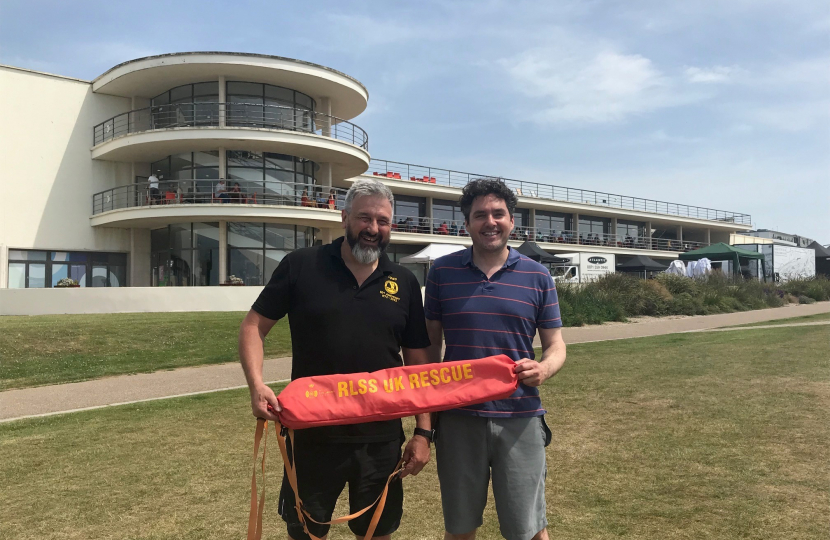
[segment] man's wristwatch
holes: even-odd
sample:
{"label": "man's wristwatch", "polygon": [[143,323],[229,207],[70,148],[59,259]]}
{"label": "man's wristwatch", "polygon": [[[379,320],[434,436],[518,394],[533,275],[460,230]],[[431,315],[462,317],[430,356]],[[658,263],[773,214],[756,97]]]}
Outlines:
{"label": "man's wristwatch", "polygon": [[425,437],[429,443],[432,443],[434,439],[435,433],[435,429],[428,430],[421,428],[415,427],[413,435],[419,435]]}

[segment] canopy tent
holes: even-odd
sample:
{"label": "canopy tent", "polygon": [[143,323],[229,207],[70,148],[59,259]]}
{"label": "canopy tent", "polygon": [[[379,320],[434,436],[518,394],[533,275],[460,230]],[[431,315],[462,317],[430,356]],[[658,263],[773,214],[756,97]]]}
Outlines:
{"label": "canopy tent", "polygon": [[666,270],[668,265],[662,264],[655,261],[649,257],[644,255],[636,255],[626,262],[616,267],[616,271],[625,272],[637,272],[658,271],[662,271]]}
{"label": "canopy tent", "polygon": [[723,243],[717,243],[706,247],[680,254],[679,259],[685,261],[696,260],[707,258],[712,261],[731,261],[733,264],[733,274],[740,274],[740,259],[747,259],[760,260],[763,267],[765,258],[763,254],[758,252],[743,249]]}
{"label": "canopy tent", "polygon": [[814,240],[808,247],[809,248],[815,250],[816,273],[830,276],[830,249],[826,248]]}
{"label": "canopy tent", "polygon": [[545,251],[534,242],[530,241],[526,241],[516,250],[521,254],[537,262],[543,263],[562,264],[570,262],[570,258],[565,258],[557,257]]}
{"label": "canopy tent", "polygon": [[440,257],[466,249],[466,246],[454,244],[443,244],[435,243],[429,245],[422,250],[412,255],[404,257],[399,260],[400,263],[422,263],[429,264]]}

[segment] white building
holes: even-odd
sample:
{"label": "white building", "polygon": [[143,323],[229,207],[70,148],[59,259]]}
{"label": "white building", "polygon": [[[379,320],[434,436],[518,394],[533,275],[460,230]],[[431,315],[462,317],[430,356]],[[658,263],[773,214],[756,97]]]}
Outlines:
{"label": "white building", "polygon": [[[369,135],[351,121],[367,108],[368,91],[359,81],[336,70],[301,61],[265,55],[201,52],[155,56],[122,63],[90,82],[0,65],[2,153],[0,216],[0,314],[211,309],[246,309],[287,251],[340,237],[340,208],[346,188],[361,175],[382,179],[396,195],[395,223],[388,255],[395,261],[434,242],[469,244],[457,202],[464,184],[482,175],[374,159],[369,155]],[[531,238],[548,251],[606,253],[622,257],[643,253],[658,259],[674,259],[680,253],[752,229],[749,215],[551,185],[505,180],[519,195],[514,245]],[[80,289],[54,289],[63,276],[79,280]],[[251,287],[221,287],[232,274]],[[218,189],[219,179],[225,179],[225,194]],[[412,266],[421,279],[425,267]]]}

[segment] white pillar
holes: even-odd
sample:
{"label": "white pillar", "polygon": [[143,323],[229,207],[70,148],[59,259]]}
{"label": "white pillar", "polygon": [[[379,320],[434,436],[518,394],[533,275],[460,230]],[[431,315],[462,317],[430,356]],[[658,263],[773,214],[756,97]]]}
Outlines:
{"label": "white pillar", "polygon": [[0,289],[8,287],[8,247],[4,244],[0,244]]}
{"label": "white pillar", "polygon": [[333,241],[334,237],[334,232],[331,228],[321,229],[321,239],[323,244],[329,244]]}
{"label": "white pillar", "polygon": [[579,215],[578,213],[574,213],[572,218],[573,222],[572,225],[572,229],[575,233],[575,237],[578,238],[579,236]]}
{"label": "white pillar", "polygon": [[151,286],[152,281],[151,272],[151,234],[149,229],[142,229],[130,228],[130,250],[128,262],[128,286],[133,287],[142,287]]}
{"label": "white pillar", "polygon": [[332,168],[330,163],[323,162],[318,165],[320,165],[319,176],[319,184],[326,188],[332,188]]}
{"label": "white pillar", "polygon": [[430,196],[431,197],[426,197],[426,217],[430,219],[430,221],[432,220],[433,216],[433,206],[434,198]]}
{"label": "white pillar", "polygon": [[226,150],[223,146],[218,148],[219,172],[219,178],[223,179],[227,179],[227,167]]}
{"label": "white pillar", "polygon": [[219,282],[222,283],[226,282],[228,277],[228,267],[227,263],[228,259],[228,253],[227,248],[228,242],[227,221],[219,221]]}
{"label": "white pillar", "polygon": [[318,112],[324,115],[318,118],[322,133],[323,136],[327,137],[331,137],[331,99],[328,97],[322,97],[317,105],[318,107]]}
{"label": "white pillar", "polygon": [[226,108],[225,103],[227,102],[226,85],[226,80],[225,76],[218,76],[218,90],[219,112],[219,127],[226,127]]}
{"label": "white pillar", "polygon": [[683,228],[680,224],[678,227],[677,225],[677,231],[676,236],[677,234],[677,240],[682,243],[683,241]]}
{"label": "white pillar", "polygon": [[707,245],[710,244],[711,244],[711,229],[707,228],[706,230],[705,239]]}

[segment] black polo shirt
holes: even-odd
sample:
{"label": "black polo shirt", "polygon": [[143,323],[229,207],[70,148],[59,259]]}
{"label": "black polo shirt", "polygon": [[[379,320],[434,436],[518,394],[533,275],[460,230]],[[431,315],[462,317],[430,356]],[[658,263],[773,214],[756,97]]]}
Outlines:
{"label": "black polo shirt", "polygon": [[[340,237],[331,244],[293,251],[282,260],[251,309],[268,319],[277,320],[288,314],[292,341],[292,380],[305,376],[369,372],[403,365],[400,348],[424,348],[430,344],[426,328],[420,287],[414,275],[402,266],[391,262],[385,254],[380,257],[377,268],[360,287],[342,259],[341,248],[344,238]],[[400,420],[308,429],[303,431],[309,436],[332,442],[378,442],[398,439],[402,433]]]}

